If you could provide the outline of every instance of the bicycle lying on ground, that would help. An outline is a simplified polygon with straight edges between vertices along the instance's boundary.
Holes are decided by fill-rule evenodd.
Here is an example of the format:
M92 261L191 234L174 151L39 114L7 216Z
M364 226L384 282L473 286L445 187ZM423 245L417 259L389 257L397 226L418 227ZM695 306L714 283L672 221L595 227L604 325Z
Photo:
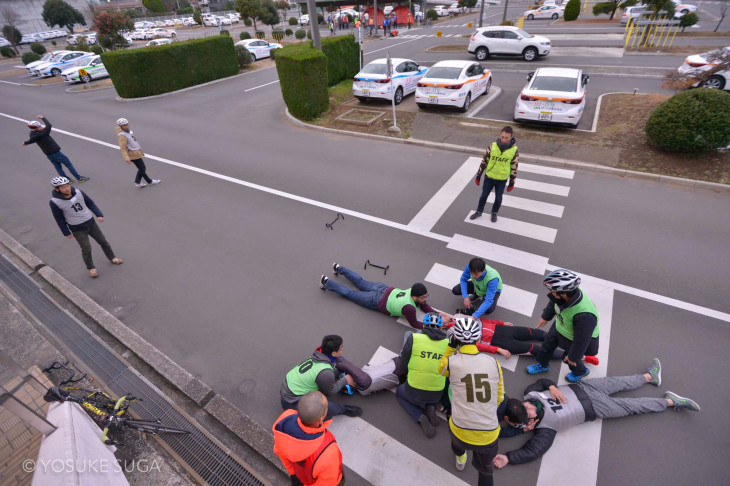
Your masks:
M103 428L101 439L105 444L110 445L125 446L107 437L109 431L127 428L153 435L164 433L181 434L189 434L190 431L173 427L162 425L160 420L140 420L125 417L130 404L136 401L143 401L142 399L128 394L115 401L112 397L99 389L92 390L73 387L60 387L54 386L49 388L44 396L44 400L48 402L63 402L67 401L78 404L91 413L92 418ZM72 395L70 390L85 392L86 396L80 396Z

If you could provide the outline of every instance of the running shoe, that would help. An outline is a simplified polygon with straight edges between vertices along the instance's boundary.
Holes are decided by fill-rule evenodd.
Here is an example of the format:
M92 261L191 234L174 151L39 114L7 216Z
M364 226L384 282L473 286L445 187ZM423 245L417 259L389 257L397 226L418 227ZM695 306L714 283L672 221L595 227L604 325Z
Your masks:
M527 373L532 375L541 373L549 371L550 367L549 365L545 366L544 366L539 363L535 363L526 367L526 369Z
M665 399L671 399L674 403L674 407L677 411L682 408L698 412L700 411L700 406L694 401L688 398L682 397L670 391L667 391L664 396Z
M585 372L584 373L579 375L573 372L568 373L566 376L566 380L571 383L576 383L580 381L582 379L590 374L590 370L586 368Z
M428 405L426 408L426 415L431 425L436 426L438 425L438 417L436 413L436 409L434 405Z
M419 423L425 434L429 438L433 438L436 434L436 430L434 426L430 422L426 415L421 415L419 418Z
M147 186L148 184L145 182L141 182L139 183L135 183L135 186L139 188L143 188Z
M156 185L160 183L162 181L160 180L153 179L150 184L152 185Z
M651 380L648 383L658 387L661 383L661 364L658 358L653 358L652 365L647 371L651 376Z
M328 282L329 278L324 275L322 275L320 279L320 287L322 290L326 290L326 283Z
M79 183L82 183L88 181L90 179L89 177L81 176L78 180Z
M334 274L335 276L340 275L339 271L341 267L341 265L336 262L333 263L333 268Z
M456 457L456 461L455 465L457 470L462 472L465 468L467 460L467 455L466 451L463 455L459 456L454 456Z

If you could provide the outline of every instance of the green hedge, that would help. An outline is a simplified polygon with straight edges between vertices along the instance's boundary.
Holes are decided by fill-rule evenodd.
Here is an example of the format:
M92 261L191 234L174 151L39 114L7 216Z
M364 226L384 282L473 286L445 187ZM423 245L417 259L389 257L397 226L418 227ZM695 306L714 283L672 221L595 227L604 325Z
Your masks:
M326 37L321 40L322 52L327 56L328 85L332 86L346 79L350 79L358 73L359 69L359 46L355 39L354 35L342 35L344 36Z
M329 109L329 98L327 86L327 57L320 51L306 43L287 46L277 51L275 61L283 97L289 111L295 117L302 120L312 120Z
M218 36L203 38L152 47L106 52L102 54L103 63L108 71L119 96L123 98L135 98L155 95L174 91L237 74L239 70L233 41L230 36Z
M38 61L41 57L40 55L34 52L27 52L23 54L21 58L24 65L26 65L32 62Z
M569 0L565 8L564 15L564 21L571 21L575 20L579 17L581 8L581 4L580 0Z

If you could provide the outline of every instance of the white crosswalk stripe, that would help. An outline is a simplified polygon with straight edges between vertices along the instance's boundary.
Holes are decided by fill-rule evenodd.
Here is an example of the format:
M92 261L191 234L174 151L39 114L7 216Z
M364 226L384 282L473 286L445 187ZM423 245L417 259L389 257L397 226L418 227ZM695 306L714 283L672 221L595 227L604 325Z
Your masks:
M473 220L469 217L472 213L470 212L467 216L464 221L468 223L478 225L486 228L515 234L551 243L554 243L557 233L557 229L499 216L497 223L492 223L488 212L480 218Z
M492 262L496 262L541 275L543 275L548 267L548 258L527 252L470 237L457 234L456 233L446 247L469 255L478 256Z
M519 178L516 183L516 188L556 195L566 197L569 195L570 187L554 184Z
M502 200L502 206L511 207L531 212L542 214L559 218L562 217L564 207L560 205L513 196L505 194ZM487 202L490 203L494 203L495 196L492 192L488 197Z
M568 179L573 179L575 172L572 170L563 169L559 168L525 163L519 163L519 171L551 176L556 177Z

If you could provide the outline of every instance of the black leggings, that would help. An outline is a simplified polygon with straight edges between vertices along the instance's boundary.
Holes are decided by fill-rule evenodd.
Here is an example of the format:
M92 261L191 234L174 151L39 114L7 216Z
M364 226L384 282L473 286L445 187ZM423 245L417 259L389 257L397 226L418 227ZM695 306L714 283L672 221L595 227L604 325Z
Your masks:
M150 178L146 173L146 167L142 158L137 159L132 159L131 162L137 167L138 171L135 178L135 183L138 184L140 183L142 178L149 184L153 181Z
M505 349L515 355L528 354L536 356L541 349L540 343L533 343L529 341L539 341L541 344L545 337L546 332L540 329L518 326L511 326L497 325L490 344ZM562 359L563 351L556 349L552 357L554 359Z

